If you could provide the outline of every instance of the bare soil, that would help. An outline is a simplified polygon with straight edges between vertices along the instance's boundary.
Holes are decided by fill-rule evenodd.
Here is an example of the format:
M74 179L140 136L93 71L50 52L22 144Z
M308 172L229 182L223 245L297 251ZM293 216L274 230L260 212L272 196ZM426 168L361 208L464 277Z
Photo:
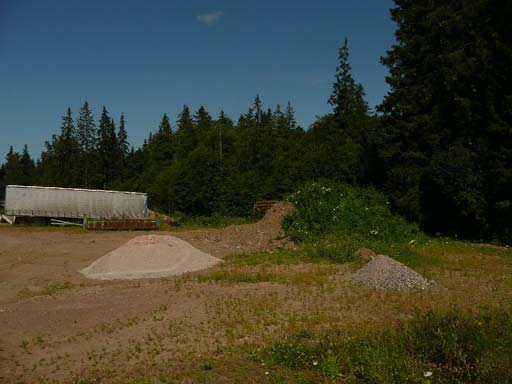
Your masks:
M232 255L265 251L272 251L279 248L285 248L292 247L293 243L286 239L282 226L283 219L294 210L293 204L285 201L282 201L275 204L269 209L261 220L254 224L238 225L232 225L218 231L206 233L199 233L198 236L193 236L186 238L190 243L200 249L206 250L214 256L221 258Z
M356 286L343 278L355 270L357 265L315 264L279 265L263 264L252 266L234 263L235 257L208 270L172 278L122 281L99 281L86 279L77 271L141 233L137 232L86 232L82 230L9 227L0 226L0 383L44 383L48 382L77 383L83 378L88 382L125 383L141 372L154 378L150 382L238 382L226 379L194 380L199 375L213 374L222 369L223 359L238 359L245 348L272 343L277 338L304 329L315 331L339 327L354 333L389 325L410 315L413 308L446 308L454 305L470 310L481 306L512 306L512 260L506 255L484 255L474 251L435 250L444 263L423 268L420 272L429 279L435 280L438 284L430 290L398 292ZM233 242L241 247L227 250L220 239L232 231L248 234L231 228L219 231L176 231L171 234L187 240L207 253L221 257L254 249L252 243L246 250L241 239ZM240 367L240 375L248 375L253 382L268 382L264 372L258 364L253 372L245 365ZM267 228L252 224L266 236ZM202 367L212 365L213 371L205 371Z

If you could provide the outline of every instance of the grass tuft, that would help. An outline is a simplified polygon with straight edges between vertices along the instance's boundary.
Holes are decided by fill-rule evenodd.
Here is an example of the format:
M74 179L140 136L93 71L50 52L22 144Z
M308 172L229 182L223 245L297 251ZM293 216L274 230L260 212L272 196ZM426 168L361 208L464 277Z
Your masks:
M292 370L310 370L331 378L342 376L347 382L368 383L388 383L405 382L416 383L435 382L457 383L464 382L494 383L509 382L512 369L512 312L503 309L495 310L487 310L480 314L465 314L454 308L447 311L431 311L424 313L415 312L410 321L400 323L395 329L377 334L372 334L355 338L347 338L331 334L321 337L303 334L295 335L264 350L260 355L261 361L267 369L276 366L285 367Z

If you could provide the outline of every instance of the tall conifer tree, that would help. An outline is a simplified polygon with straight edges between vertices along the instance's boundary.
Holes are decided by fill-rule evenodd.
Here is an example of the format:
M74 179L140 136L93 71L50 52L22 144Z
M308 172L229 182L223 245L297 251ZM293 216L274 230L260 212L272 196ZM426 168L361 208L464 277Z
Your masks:
M81 148L82 161L84 169L82 186L88 188L91 182L91 175L94 171L95 154L94 152L98 140L96 127L92 113L92 112L87 101L85 101L79 112L79 116L77 121L76 134L77 140Z

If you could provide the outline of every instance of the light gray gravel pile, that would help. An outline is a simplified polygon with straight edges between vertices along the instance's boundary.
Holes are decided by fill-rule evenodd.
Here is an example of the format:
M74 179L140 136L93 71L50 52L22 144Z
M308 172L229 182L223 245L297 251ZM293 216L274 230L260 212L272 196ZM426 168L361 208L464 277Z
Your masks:
M351 280L356 283L364 285L369 287L400 290L425 289L434 285L434 282L426 279L418 273L399 262L389 257L382 255L378 255L362 268L353 274Z
M185 241L173 236L163 235L143 235L132 239L120 247L100 258L80 272L89 279L110 280L127 279L158 278L183 274L208 268L222 261L195 248Z

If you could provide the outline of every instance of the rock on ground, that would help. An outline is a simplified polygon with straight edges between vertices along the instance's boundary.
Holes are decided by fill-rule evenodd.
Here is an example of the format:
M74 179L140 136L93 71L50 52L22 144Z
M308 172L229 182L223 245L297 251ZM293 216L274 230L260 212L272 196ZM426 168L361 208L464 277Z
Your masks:
M434 282L428 280L415 271L401 263L389 257L383 255L379 255L374 258L365 266L353 274L351 280L356 283L376 288L394 289L398 290L421 289L425 289L434 285Z
M359 248L354 254L355 257L365 262L369 262L370 261L378 255L372 250L368 248Z

